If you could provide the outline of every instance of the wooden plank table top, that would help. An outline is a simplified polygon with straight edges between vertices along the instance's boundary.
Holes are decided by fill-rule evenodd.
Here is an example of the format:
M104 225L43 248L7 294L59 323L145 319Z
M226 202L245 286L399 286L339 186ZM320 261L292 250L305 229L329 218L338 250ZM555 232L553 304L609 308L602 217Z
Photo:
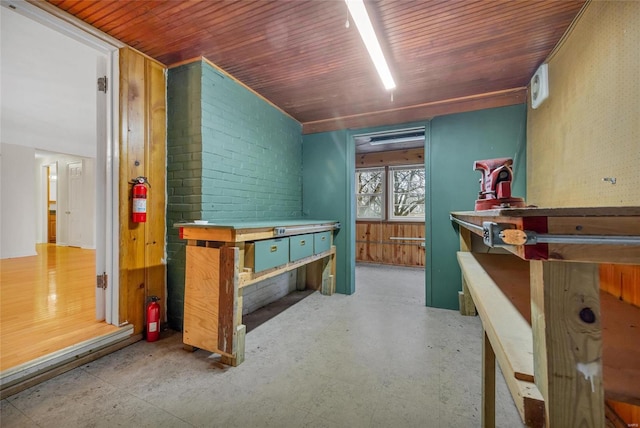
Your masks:
M513 208L506 208L478 211L468 211L452 212L451 214L457 216L471 216L484 215L490 217L502 216L505 217L533 217L537 216L552 217L607 217L630 216L640 216L640 206L604 207L572 207L562 208L536 207Z
M282 237L305 233L311 233L334 230L339 228L339 222L334 220L312 219L301 219L283 219L252 221L217 220L202 224L197 224L193 222L175 223L174 228L179 228L179 235L181 239L225 242L241 242ZM276 227L285 229L283 233L276 233Z
M483 237L483 222L490 222L509 225L516 230L534 232L540 235L561 235L575 237L607 236L612 237L640 237L640 207L636 206L622 207L549 208L528 207L524 208L508 208L479 211L452 212L450 217L476 226L468 230ZM516 245L502 246L507 250L525 260L573 261L599 263L640 264L640 245L604 244L560 243L538 243L533 245Z

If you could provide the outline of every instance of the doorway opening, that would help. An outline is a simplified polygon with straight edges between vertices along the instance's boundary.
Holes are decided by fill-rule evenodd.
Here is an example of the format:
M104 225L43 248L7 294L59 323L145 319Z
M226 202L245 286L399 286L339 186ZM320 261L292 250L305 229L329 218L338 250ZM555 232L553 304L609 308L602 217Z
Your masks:
M381 279L386 276L413 278L416 286L413 292L420 289L418 298L424 302L425 236L426 174L424 159L425 147L425 126L367 132L353 136L356 163L354 180L355 222L355 255L357 284L363 284L366 277ZM389 280L399 286L400 282Z
M108 94L98 92L96 82L98 76L117 80L118 47L101 41L30 3L17 1L0 5L2 52L2 93L3 140L0 149L2 194L1 207L2 245L0 251L2 329L0 333L0 381L3 391L28 379L130 336L130 329L123 330L112 324L117 318L117 294L96 287L97 273L114 272L113 259L117 257L117 248L113 248L113 230L117 230L117 219L110 216L117 211L117 201L111 189L116 181L112 172L119 167L113 161L114 114L117 110L117 87ZM111 286L117 287L117 277Z

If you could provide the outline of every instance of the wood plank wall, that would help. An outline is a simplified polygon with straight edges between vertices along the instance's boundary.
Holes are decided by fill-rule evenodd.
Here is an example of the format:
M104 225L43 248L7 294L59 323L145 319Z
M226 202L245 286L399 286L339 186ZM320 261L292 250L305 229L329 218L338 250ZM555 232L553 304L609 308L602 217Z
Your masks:
M134 335L144 332L145 310L149 297L154 295L161 298L161 324L166 321L165 305L166 275L165 250L166 218L166 70L163 65L130 48L122 48L120 52L120 170L119 174L120 224L120 324L127 322L134 325ZM131 180L139 176L147 177L150 184L147 200L147 223L132 223L132 187Z
M424 238L425 227L424 223L406 223L371 221L356 221L356 261L403 266L425 267L425 248L422 241L404 240L392 240L391 237L399 237Z
M547 61L549 65L550 97L535 111L529 107L527 119L527 202L539 206L640 206L640 188L637 183L640 154L638 150L638 128L640 83L637 77L637 68L640 52L637 47L640 42L640 4L636 2L590 2L568 35ZM600 287L629 304L640 306L640 266L602 264L600 268ZM640 406L607 401L628 424L640 424ZM616 177L616 185L602 179L606 177Z

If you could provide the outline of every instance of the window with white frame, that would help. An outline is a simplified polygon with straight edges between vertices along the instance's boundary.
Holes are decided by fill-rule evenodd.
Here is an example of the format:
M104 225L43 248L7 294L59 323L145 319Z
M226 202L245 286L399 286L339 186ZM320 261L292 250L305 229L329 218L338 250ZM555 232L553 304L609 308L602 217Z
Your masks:
M374 219L379 220L384 219L385 209L385 168L368 168L366 169L360 169L356 170L355 185L356 183L356 215L357 219Z
M413 166L389 167L389 198L390 202L389 213L390 220L424 220L425 216L425 170L424 166L415 165Z
M356 216L358 220L390 220L423 221L425 217L425 168L421 165L402 166L379 168L356 169Z

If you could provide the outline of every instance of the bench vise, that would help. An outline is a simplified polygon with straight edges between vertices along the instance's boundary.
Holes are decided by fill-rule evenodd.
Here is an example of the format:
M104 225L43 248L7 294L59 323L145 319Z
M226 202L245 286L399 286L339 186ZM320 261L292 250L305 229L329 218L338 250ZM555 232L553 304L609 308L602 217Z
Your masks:
M473 166L474 170L479 170L482 174L480 181L480 190L478 198L475 202L475 211L487 210L496 208L517 207L525 207L526 205L523 198L512 197L511 192L511 185L513 178L513 173L511 167L514 161L510 158L498 158L492 159L475 161Z

